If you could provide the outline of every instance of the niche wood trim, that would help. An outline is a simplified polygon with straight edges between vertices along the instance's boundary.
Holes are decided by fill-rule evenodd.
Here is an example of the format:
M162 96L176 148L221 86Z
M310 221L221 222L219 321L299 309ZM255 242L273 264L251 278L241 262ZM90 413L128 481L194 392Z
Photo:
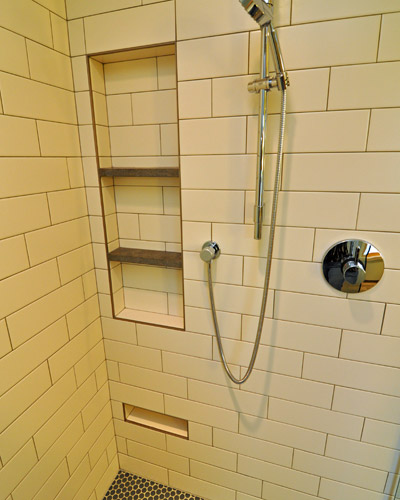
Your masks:
M167 178L171 177L175 178L179 178L180 174L179 168L170 167L160 168L99 168L99 175L103 177L163 177Z
M188 421L180 418L169 416L164 414L123 403L125 421L134 424L171 435L186 439L188 439Z

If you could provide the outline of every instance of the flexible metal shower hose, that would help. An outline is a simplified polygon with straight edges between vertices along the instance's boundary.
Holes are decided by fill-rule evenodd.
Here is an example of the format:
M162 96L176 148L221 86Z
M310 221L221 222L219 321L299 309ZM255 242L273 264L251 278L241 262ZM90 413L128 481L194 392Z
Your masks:
M263 293L256 337L252 354L248 368L243 378L239 379L233 375L227 363L224 352L216 313L211 270L211 260L208 264L208 287L214 326L221 360L228 376L235 383L239 385L244 383L249 377L254 367L259 348L264 321L269 287L276 223L279 190L282 166L283 145L285 130L286 108L286 90L282 90L281 107L280 130L278 149L272 206L267 258Z

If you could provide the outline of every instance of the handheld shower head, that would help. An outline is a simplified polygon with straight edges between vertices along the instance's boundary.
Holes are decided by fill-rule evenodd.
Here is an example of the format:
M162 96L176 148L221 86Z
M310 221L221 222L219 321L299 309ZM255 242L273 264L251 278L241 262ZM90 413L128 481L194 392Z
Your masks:
M254 20L262 27L268 24L272 21L273 13L273 4L271 0L239 0L243 7Z

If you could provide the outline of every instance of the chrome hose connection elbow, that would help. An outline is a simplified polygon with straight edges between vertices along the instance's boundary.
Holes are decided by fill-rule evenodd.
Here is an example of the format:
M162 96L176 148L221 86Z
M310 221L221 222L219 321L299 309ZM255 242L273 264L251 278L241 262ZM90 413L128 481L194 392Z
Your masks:
M276 87L280 92L286 89L290 84L289 79L287 73L281 73L273 77L268 76L264 79L257 79L252 82L248 83L248 91L251 93L258 93L262 90L269 91Z

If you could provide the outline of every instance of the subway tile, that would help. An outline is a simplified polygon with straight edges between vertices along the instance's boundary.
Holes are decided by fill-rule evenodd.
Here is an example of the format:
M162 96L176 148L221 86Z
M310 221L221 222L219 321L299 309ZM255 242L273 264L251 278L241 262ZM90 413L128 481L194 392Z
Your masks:
M157 392L129 385L113 381L109 383L111 399L114 400L160 413L164 413L164 406L163 395L161 392Z
M314 296L303 294L277 291L275 294L275 318L279 319L330 327L348 329L370 333L379 333L383 318L384 304L362 301L349 300L332 297Z
M204 242L211 239L211 223L206 223L188 222L182 221L183 239L183 249L190 251L190 250L197 251L199 250Z
M188 429L189 435L191 440L196 442L208 445L212 445L213 439L213 431L212 427L192 422L188 422Z
M398 136L396 132L398 129L400 122L400 108L394 108L392 109L373 109L371 112L371 120L369 133L367 151L398 151Z
M206 118L211 117L211 108L212 104L211 99L211 80L193 80L195 81L179 82L178 87L179 119L198 118Z
M167 293L157 291L136 289L125 287L123 291L125 299L125 308L135 310L161 314L168 314L168 310ZM153 321L147 321L151 323Z
M281 398L290 401L294 401L299 403L312 405L317 407L326 408L330 408L332 400L333 390L333 386L325 383L314 382L290 376L263 371L255 370L246 385L246 389L250 392L267 395L271 397Z
M115 430L118 440L118 436L156 448L162 449L166 450L166 435L157 431L147 428L139 426L132 425L131 423L116 419L114 419Z
M27 49L31 78L41 82L68 90L73 90L73 83L70 58L67 56L56 51L34 42L27 40Z
M234 452L261 460L290 467L292 462L292 458L293 452L292 448L280 445L262 440L239 434L229 432L218 429L215 429L213 435L213 443L215 447Z
M347 415L327 409L318 408L299 404L292 402L271 398L269 402L269 419L304 427L309 429L354 439L360 439L363 423L363 419L357 416Z
M70 45L71 56L76 56L85 54L86 50L85 44L83 19L78 19L76 20L69 20L68 23L69 45ZM85 68L86 66L86 59L85 61Z
M44 500L47 498L55 497L65 483L69 477L68 467L65 460L63 460L53 473L52 473L47 481L43 485L35 496L35 500Z
M399 380L400 374L398 369L384 366L379 366L374 364L358 362L335 358L306 354L304 359L303 376L305 378L347 387L390 395L399 396ZM379 356L379 350L377 356Z
M120 464L121 469L137 475L151 479L162 484L167 484L170 475L175 473L172 471L168 473L167 469L151 464L145 462L134 458L124 454L119 454Z
M110 127L114 126L133 125L131 101L130 95L126 94L119 94L115 95L107 95L107 104L108 122Z
M5 113L30 118L34 118L62 122L72 124L76 124L76 114L75 109L74 96L72 92L49 85L8 74L2 73L0 76L0 81L2 96L2 100Z
M8 316L7 323L13 345L14 348L33 337L39 332L79 305L83 300L83 289L80 279L75 281L37 299L29 305Z
M13 238L8 238L0 241L0 279L3 279L29 268L29 262L24 237L22 236L18 236Z
M68 24L65 18L59 17L58 15L51 13L51 22L53 38L54 49L70 57L70 52L68 30Z
M111 150L113 155L125 156L158 155L160 154L160 136L159 127L156 125L143 125L141 126L135 126L113 127L110 128L110 136Z
M103 454L96 464L89 473L85 479L84 483L80 488L75 496L75 500L83 500L87 498L90 500L96 500L95 492L93 491L95 487L98 483L104 473L106 472L108 463L106 453ZM90 495L91 491L94 493Z
M115 10L119 10L140 5L140 0L116 0L111 7L107 1L99 1L94 4L90 3L88 4L84 4L79 0L69 0L67 7L68 19L71 19L83 17L90 16Z
M164 124L160 126L161 144L161 155L166 156L179 155L178 125L174 124Z
M12 348L6 322L7 321L3 320L0 323L0 359L12 350Z
M211 500L218 500L223 497L226 500L235 500L235 496L236 494L234 490L223 487L213 484L208 481L205 481L194 478L171 471L169 474L170 482L171 486L180 490L186 491L190 491L197 495L200 495Z
M319 478L315 475L309 474L266 462L264 462L251 458L239 455L238 460L238 471L244 474L261 479L270 480L272 476L274 479L274 483L283 486L296 489L306 493L317 494L319 482Z
M33 442L30 439L17 455L7 464L0 471L0 492L3 498L6 498L14 489L18 484L37 462L37 458Z
M189 399L214 406L218 406L226 409L240 412L245 411L256 416L266 418L267 414L268 398L264 396L235 389L224 387L189 379L188 384L189 393L188 394Z
M9 49L1 52L0 59L0 70L10 72L17 75L29 77L28 59L27 56L24 38L8 30L1 28L0 31L0 45Z
M106 64L104 68L104 74L107 97L107 101L111 97L110 94L125 94L135 92L150 91L157 90L157 67L155 58L149 58L136 60L119 62Z
M378 108L400 106L400 94L395 83L400 78L400 63L394 62L387 63L382 63L332 68L330 82L330 87L328 109L344 109L367 108L371 107ZM380 78L382 74L386 75L384 79Z
M39 143L35 121L30 119L0 115L0 148L4 156L39 156L40 154ZM21 141L21 136L24 136L24 141Z
M74 81L74 87L76 92L81 91L89 91L89 82L87 61L85 56L78 57L71 57L72 65L72 69Z
M105 359L104 352L104 348L102 340L100 340L81 360L76 363L74 368L78 385L79 386L94 372L99 369L101 365Z
M287 116L286 123L286 131L283 149L284 153L352 152L364 151L367 139L369 116L369 110L356 110L352 111L337 111L306 113L292 113ZM279 129L279 115L269 115L267 126L270 131L266 144L267 152L276 152L279 139L278 135ZM257 117L249 117L247 134L248 138L247 153L257 153L257 137L258 121Z
M127 445L128 447L128 455L132 456L137 459L166 468L169 470L180 472L184 474L189 474L189 461L187 458L176 455L169 452L134 442L128 441Z
M117 214L118 225L119 237L122 239L140 239L139 226L139 219L137 214Z
M351 413L353 415L358 415L388 422L400 424L399 413L400 406L398 398L375 393L371 393L342 387L336 387L333 403L333 410L341 412Z
M389 500L393 498L371 490L368 490L340 482L322 478L320 488L320 496L329 500L341 500L346 497L351 498L354 500Z
M120 362L121 363L133 364L134 366L152 369L155 370L161 370L161 354L159 350L128 344L124 342L119 342L112 340L105 340L106 359ZM106 334L106 338L110 335Z
M139 386L142 388L167 394L180 397L187 397L187 383L184 378L164 373L160 373L159 371L150 370L120 363L119 365L120 381L127 384Z
M263 225L263 229L261 242L254 240L253 236L254 230L253 225L223 224L213 224L213 237L219 244L222 252L229 254L259 257L261 255L265 257L267 253L268 237L268 228ZM312 252L314 235L314 230L310 228L277 227L275 237L273 257L282 259L311 261ZM302 242L301 247L297 244L299 240Z
M350 19L329 21L282 28L278 30L279 39L286 66L288 70L361 63L375 62L377 50L380 25L380 16L371 16ZM340 39L336 38L338 32L342 33Z
M41 6L34 2L27 0L20 0L16 2L13 0L5 0L2 4L2 27L48 46L52 46L52 36L49 12Z
M80 488L88 476L90 471L89 459L86 456L85 458L74 472L70 477L57 496L57 500L67 500L74 496L75 494Z
M37 121L41 153L44 156L81 156L80 140L77 127L74 125L43 121Z
M163 196L161 187L129 186L115 186L115 199L117 212L130 213L136 214L139 213L150 213L163 214Z
M73 250L89 243L90 241L90 232L87 218L82 218L67 222L29 233L26 238L29 256L32 264L42 262Z
M244 117L233 117L231 118L215 118L196 120L185 120L180 122L180 146L182 155L211 154L241 154L245 153L246 132L246 121Z
M247 74L248 60L248 33L235 34L178 42L177 51L178 80L190 80ZM208 57L210 53L215 54L213 58ZM196 65L192 64L195 59ZM235 54L234 59L231 54Z
M91 245L87 245L78 249L61 256L58 260L60 274L62 285L92 270L94 266L92 249Z
M212 446L208 446L200 443L193 442L190 440L182 440L182 439L167 435L166 437L167 441L167 450L178 455L180 455L218 467L229 470L234 471L236 470L236 454L229 451L223 450Z
M83 167L82 158L78 157L79 158L67 158L68 171L70 180L71 188L84 187L85 183L84 184Z
M95 117L95 121L97 125L108 127L107 103L105 95L101 93L97 92L93 92L93 109ZM91 123L91 119L90 121L89 123ZM99 139L100 141L100 136Z
M341 460L336 460L325 457L315 455L301 451L295 450L294 455L293 467L304 472L314 473L322 477L339 481L357 486L365 487L380 492L383 490L386 480L387 473L378 470L344 462Z
M182 216L183 220L196 221L200 222L205 221L225 223L243 223L244 213L244 193L240 191L226 191L182 190Z
M232 431L236 431L238 427L238 415L236 412L216 407L212 407L208 405L188 400L167 395L164 397L165 401L165 410L166 414L219 428Z
M370 335L361 333L344 331L341 342L340 357L342 358L395 367L400 368L400 364L398 358L395 354L398 350L400 346L400 339L381 335Z
M168 215L180 215L181 206L180 205L180 188L176 187L163 187L163 201L164 213Z
M220 468L216 468L193 460L191 462L190 473L192 477L196 477L200 479L207 480L214 484L216 484L227 487L234 488L235 490L255 495L261 495L262 483L260 480L230 471L226 471Z
M90 96L89 92L77 92L75 95L76 106L77 112L77 120L80 125L86 124L92 124L92 114Z
M383 326L382 331L382 335L400 336L400 332L398 327L399 323L400 313L400 307L397 305L387 304L385 314Z
M396 232L400 230L400 225L394 216L392 215L398 212L400 205L400 196L396 194L362 194L361 197L359 212L357 227L360 229L376 230L381 231L394 231Z
M379 6L372 0L354 0L350 3L345 0L338 0L335 4L323 5L317 0L294 0L293 4L292 21L295 24L322 20L361 16L366 16L374 14L379 14L386 12L396 11L398 7L397 0L384 0Z
M86 45L88 53L95 53L131 47L143 46L153 44L160 44L174 41L175 37L175 27L174 2L170 1L118 11L107 14L93 16L85 18L85 31Z
M267 482L263 481L263 494L262 498L268 500L314 500L318 497L313 496L280 486ZM243 500L248 500L245 497ZM242 499L238 498L238 500L242 500ZM249 498L249 500L253 500Z
M114 340L127 343L128 344L137 344L136 333L136 325L133 323L115 320L113 319L102 318L102 325L103 335L104 339Z
M367 418L364 427L362 437L362 442L364 442L380 446L384 446L388 448L395 448L399 449L400 445L398 443L399 425L394 424L371 419Z
M157 57L157 65L158 87L160 90L169 89L176 89L177 85L176 66L176 54L172 55L162 56Z
M132 94L132 103L133 121L134 125L156 124L167 123L173 123L177 121L177 99L175 90L160 90L153 92L142 92Z
M341 438L334 436L328 436L326 452L326 456L339 460L372 468L384 471L391 471L400 458L400 452L395 450L363 443L356 441Z
M124 286L134 288L168 292L182 294L182 272L179 270L164 268L151 268L138 265L127 264L123 264L122 267Z
M71 189L63 191L59 191L48 194L48 198L51 218L53 224L56 224L87 215L87 208L85 190L83 189Z
M139 216L140 232L142 240L157 241L162 241L174 243L180 243L181 237L180 219L178 216L156 215L148 215L140 214Z
M227 78L220 78L212 80L212 113L214 117L223 116L254 115L258 113L259 103L259 96L248 92L247 85L255 79L255 75L246 75Z
M397 12L390 14L386 14L382 16L382 21L380 38L379 45L378 61L384 61L400 59L400 53L399 49L400 43L400 36L397 28L400 20L400 14Z
M218 264L212 267L212 276L213 282L241 285L243 277L243 258L239 256L222 255L218 259ZM202 248L199 246L196 252L184 252L183 257L184 275L186 279L207 281L207 268L204 264L204 262L200 259L198 251Z

